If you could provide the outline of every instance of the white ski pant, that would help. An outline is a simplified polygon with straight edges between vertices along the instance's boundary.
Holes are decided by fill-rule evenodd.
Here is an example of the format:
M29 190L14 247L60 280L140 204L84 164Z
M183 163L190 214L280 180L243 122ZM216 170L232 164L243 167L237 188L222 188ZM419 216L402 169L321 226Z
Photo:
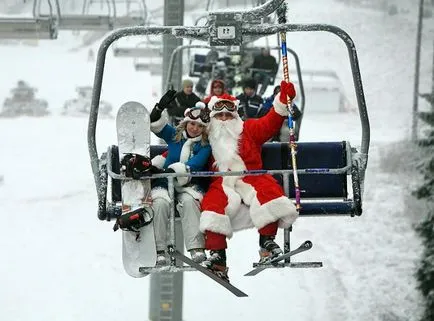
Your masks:
M187 193L178 193L176 202L177 200L176 208L180 216L186 249L188 250L200 248L204 248L204 235L199 231L200 213L200 202ZM154 220L153 218L157 252L158 251L166 250L167 244L167 231L170 215L170 204L166 197L156 197L153 200Z

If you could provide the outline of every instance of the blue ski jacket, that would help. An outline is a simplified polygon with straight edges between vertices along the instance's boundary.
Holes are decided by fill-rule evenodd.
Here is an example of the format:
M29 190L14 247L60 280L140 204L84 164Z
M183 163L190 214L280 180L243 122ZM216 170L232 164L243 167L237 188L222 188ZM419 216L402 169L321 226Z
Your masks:
M182 134L182 138L177 142L175 138L176 134L176 129L163 120L162 116L159 120L151 123L151 129L154 134L165 141L168 147L168 152L153 158L152 164L157 167L166 169L169 168L178 173L187 173L191 171L197 171L206 170L208 166L208 160L211 154L211 148L209 143L202 144L202 135L192 138L188 137L185 130ZM203 178L177 177L175 181L175 187L177 192L186 192L200 200L207 188L209 180ZM167 189L167 179L157 179L152 181L152 188L162 188Z

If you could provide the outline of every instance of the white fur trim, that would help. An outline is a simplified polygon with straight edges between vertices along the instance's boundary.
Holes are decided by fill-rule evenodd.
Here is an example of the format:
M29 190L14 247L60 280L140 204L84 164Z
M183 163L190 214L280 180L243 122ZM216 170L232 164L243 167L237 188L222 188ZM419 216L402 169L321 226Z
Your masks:
M199 228L202 233L205 233L206 230L216 233L222 234L229 238L232 238L233 233L230 220L228 216L211 211L202 211L200 219L200 224Z
M160 169L162 169L164 166L166 159L166 158L161 155L158 155L151 159L151 161L152 165Z
M164 188L158 187L151 190L151 197L153 200L159 198L161 198L169 202L171 201L169 195L168 191Z
M289 111L288 110L287 105L280 102L280 93L278 93L275 97L273 103L274 110L280 115L284 117L288 116L289 115Z
M156 121L151 123L150 126L152 132L154 133L158 133L162 131L162 130L168 122L167 118L165 114L166 113L162 113L160 118Z
M262 205L261 206L255 194L255 196L252 200L250 208L250 214L252 221L256 228L261 228L271 223L275 222L279 220L279 226L285 228L291 226L298 217L298 213L296 210L295 206L286 196L282 196L268 202Z
M180 162L176 162L168 166L168 168L170 168L174 170L176 174L177 173L180 174L187 173L187 170L186 165ZM190 180L190 177L176 177L177 182L179 186L183 186L187 184Z

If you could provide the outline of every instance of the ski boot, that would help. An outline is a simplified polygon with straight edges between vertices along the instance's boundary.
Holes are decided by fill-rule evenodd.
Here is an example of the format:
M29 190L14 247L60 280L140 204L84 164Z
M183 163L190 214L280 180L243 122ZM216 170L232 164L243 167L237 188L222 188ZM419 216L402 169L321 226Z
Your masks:
M282 254L283 253L281 249L278 245L274 240L275 236L266 236L260 235L260 249L259 251L260 259L259 263L263 263L264 264Z
M192 260L199 264L203 262L207 259L204 249L198 248L199 249L195 249L189 250L191 257Z
M226 254L224 249L222 250L211 250L210 252L210 256L204 261L202 263L204 266L216 275L229 283L228 271L228 267L226 265Z
M166 252L163 250L159 251L157 251L156 267L162 267L167 265L168 263L167 257L166 256Z

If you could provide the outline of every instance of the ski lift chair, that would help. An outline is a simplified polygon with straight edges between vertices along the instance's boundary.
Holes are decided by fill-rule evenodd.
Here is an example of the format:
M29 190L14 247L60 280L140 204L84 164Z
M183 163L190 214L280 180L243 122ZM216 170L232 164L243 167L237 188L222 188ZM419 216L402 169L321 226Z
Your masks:
M134 1L128 0L118 1L120 0L115 0L115 4L124 3L128 6L127 15L123 16L118 16L117 17L115 13L114 26L115 28L124 27L130 26L145 25L147 18L147 8L144 0L138 0ZM139 8L133 11L129 7L133 3L138 4Z
M342 39L347 47L357 99L362 130L360 151L356 150L345 140L333 142L297 142L297 160L301 191L301 201L300 218L316 216L322 217L339 216L358 216L362 214L362 199L364 178L367 165L370 137L370 129L357 55L353 40L345 31L332 25L316 24L299 24L261 25L261 29L254 25L241 25L233 26L236 34L245 35L263 36L282 32L301 32L324 31L333 33ZM103 220L112 220L122 214L121 205L107 199L107 186L109 181L127 179L113 172L120 159L114 157L111 148L99 158L96 146L96 129L106 53L110 45L119 38L132 35L161 34L170 34L176 37L193 37L199 40L209 39L211 44L232 45L235 40L209 33L211 27L197 28L194 33L189 27L171 26L161 27L131 27L114 31L103 40L99 49L96 64L91 107L88 126L88 146L98 199L98 219ZM281 183L288 198L294 198L292 178L293 171L291 167L289 150L286 143L270 143L263 146L264 170L241 172L195 172L183 174L160 174L153 177L167 177L169 184L169 195L174 196L174 176L196 176L200 177L258 175L268 173L276 176ZM233 15L237 14L242 15L241 21L256 18L258 14L267 15L277 9L284 2L280 0L271 0L262 6L253 10L233 13L226 11L222 15L227 18L229 14ZM172 258L171 264L177 272L192 269L177 265L176 261L188 262L188 259L177 250L174 243L174 230L175 210L172 197L172 204L169 252ZM322 267L322 262L303 262L293 263L288 257L282 265L264 265L264 268L285 267ZM284 229L284 253L290 252L290 229ZM152 147L153 153L162 152L164 147ZM158 269L152 268L145 273L162 272ZM216 17L219 13L212 13Z
M87 14L88 6L86 8L86 0L83 4L83 14L62 14L61 12L59 0L53 0L54 2L56 20L58 25L58 29L78 31L83 30L94 30L98 31L113 30L113 19L115 16L115 6L113 0L105 0L105 3L107 3L108 11L107 15L99 15ZM45 19L49 16L41 13L41 0L35 0L33 6L33 16L37 19ZM50 10L50 16L53 15L53 3L49 0L48 3ZM114 11L113 16L110 11Z
M202 54L194 54L190 62L189 75L191 77L200 77L202 73L202 69L205 64L206 59L206 55Z

